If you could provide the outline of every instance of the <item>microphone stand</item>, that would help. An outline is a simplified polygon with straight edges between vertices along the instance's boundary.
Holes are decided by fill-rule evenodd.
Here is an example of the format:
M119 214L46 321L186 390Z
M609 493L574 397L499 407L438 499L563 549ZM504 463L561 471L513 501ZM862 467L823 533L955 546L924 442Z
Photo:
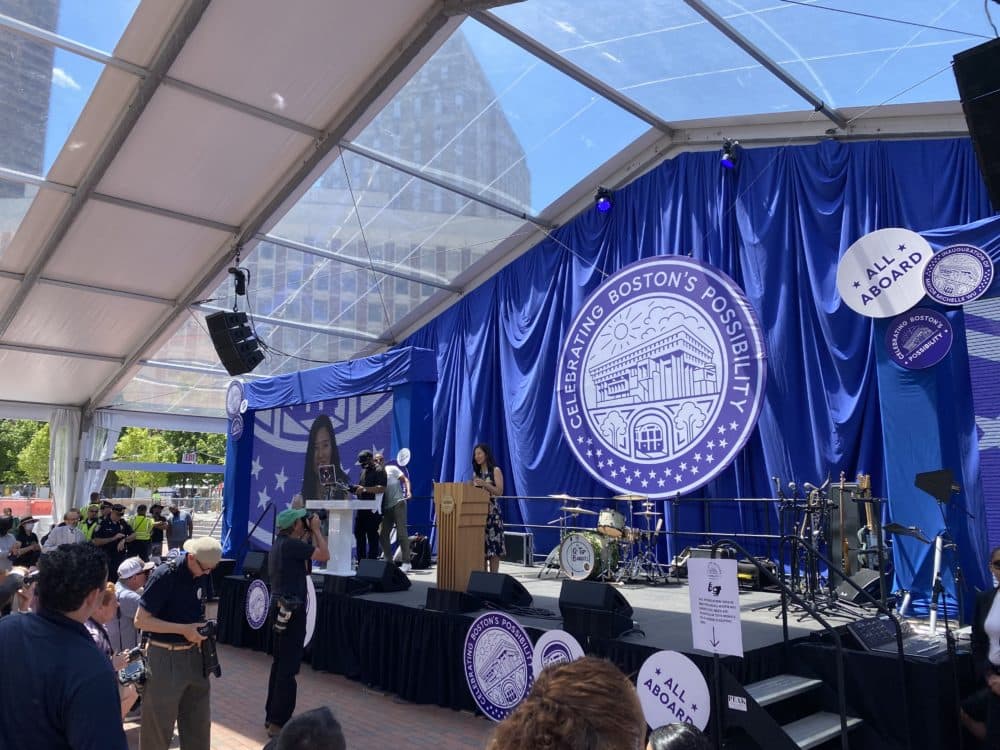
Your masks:
M953 698L953 705L957 727L958 750L964 750L964 730L961 719L961 702L959 688L959 681L957 665L957 650L955 637L949 625L949 619L947 615L947 595L939 573L934 584L933 595L935 608L938 595L942 597L944 609L944 625L947 653L952 680Z

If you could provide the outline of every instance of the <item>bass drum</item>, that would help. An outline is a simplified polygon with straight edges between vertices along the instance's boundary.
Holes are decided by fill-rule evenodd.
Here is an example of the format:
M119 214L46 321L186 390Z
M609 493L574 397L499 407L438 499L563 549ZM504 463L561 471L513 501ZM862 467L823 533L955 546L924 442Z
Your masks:
M559 550L560 567L567 577L573 580L581 580L595 579L606 572L612 572L617 568L618 560L617 544L609 542L606 538L595 532L580 532L567 535L561 544Z

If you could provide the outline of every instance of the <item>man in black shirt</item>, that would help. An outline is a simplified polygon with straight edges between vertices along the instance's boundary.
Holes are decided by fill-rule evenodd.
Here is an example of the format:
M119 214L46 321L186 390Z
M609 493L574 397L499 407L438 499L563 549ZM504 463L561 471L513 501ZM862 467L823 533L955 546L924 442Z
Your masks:
M358 559L378 559L380 552L379 531L381 516L377 511L357 510L355 517L354 530ZM357 462L362 468L362 474L358 484L351 487L352 492L360 499L366 500L377 499L386 491L387 477L385 470L377 466L372 451L364 450L359 453Z
M37 591L39 612L7 617L0 620L0 661L3 665L4 686L0 691L0 746L6 750L127 750L127 741L122 727L117 683L110 661L97 649L84 623L96 611L104 593L107 571L104 556L90 544L61 545L40 558Z
M210 583L208 575L221 560L221 547L218 541L209 537L200 537L185 541L183 553L156 568L148 580L135 617L135 628L150 634L147 656L149 671L144 692L140 742L141 750L168 750L176 721L183 750L210 750L211 719L210 715L210 682L204 671L199 645L205 638L198 630L205 625L205 601Z
M91 539L92 543L100 548L107 558L109 571L108 580L116 583L118 566L128 557L126 545L134 540L135 535L130 525L122 519L126 507L118 504L112 506L107 518L101 520Z
M266 723L269 736L275 736L292 716L295 707L297 692L296 676L299 670L303 653L306 627L305 605L306 599L306 577L311 571L311 561L325 562L331 558L319 517L301 508L288 508L277 515L278 533L269 556L269 580L271 585L274 614L274 632L273 661L269 678L266 708Z
M150 554L153 561L159 563L162 556L162 550L164 538L164 533L168 526L168 521L162 516L163 506L160 502L155 502L150 508L151 517L153 522L153 526L150 538Z

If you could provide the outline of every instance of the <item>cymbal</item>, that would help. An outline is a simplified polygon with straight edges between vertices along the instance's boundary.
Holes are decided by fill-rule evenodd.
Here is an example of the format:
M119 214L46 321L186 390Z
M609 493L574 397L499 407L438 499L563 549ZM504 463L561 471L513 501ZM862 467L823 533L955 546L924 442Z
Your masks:
M648 496L636 494L628 493L626 494L615 495L613 499L623 501L643 501L648 500Z
M599 513L595 511L578 507L563 506L558 509L569 514L573 515L578 514L593 515L597 516Z
M569 500L576 500L576 498L567 494L563 493L564 494L549 494L548 497L556 499Z
M633 515L638 516L655 516L662 515L658 512L654 511L641 511L633 513Z

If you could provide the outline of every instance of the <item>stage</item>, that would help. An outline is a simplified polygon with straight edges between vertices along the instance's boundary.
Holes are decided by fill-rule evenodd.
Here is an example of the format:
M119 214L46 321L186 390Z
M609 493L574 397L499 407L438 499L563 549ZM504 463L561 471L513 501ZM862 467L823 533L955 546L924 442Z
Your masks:
M468 690L462 666L463 643L470 624L483 611L463 614L425 610L426 591L436 583L435 567L410 573L411 588L407 591L350 596L339 594L318 596L316 630L307 656L314 669L344 675L412 702L478 712ZM745 658L725 657L721 662L743 685L787 672L819 677L825 684L816 700L829 710L836 711L835 650L820 624L792 609L789 616L789 648L783 646L780 610L778 593L745 590L739 595ZM586 652L611 659L627 674L634 675L649 655L662 649L687 653L710 681L712 657L692 650L689 592L686 583L615 585L632 607L637 631L614 639L589 638L580 642ZM841 626L845 645L845 669L849 712L866 720L862 728L851 733L851 748L906 747L896 658L861 651ZM954 738L950 663L946 657L906 661L906 684L910 689L911 737L917 738L914 748L939 746L927 738ZM546 630L562 628L558 602L562 580L552 572L538 579L539 568L503 563L500 570L519 581L532 595L534 613L511 613L535 641ZM231 577L223 582L219 612L219 642L269 651L269 626L254 632L247 625L242 603L249 582ZM962 684L968 683L969 658L964 654L957 664ZM844 626L848 619L836 618L833 625Z

